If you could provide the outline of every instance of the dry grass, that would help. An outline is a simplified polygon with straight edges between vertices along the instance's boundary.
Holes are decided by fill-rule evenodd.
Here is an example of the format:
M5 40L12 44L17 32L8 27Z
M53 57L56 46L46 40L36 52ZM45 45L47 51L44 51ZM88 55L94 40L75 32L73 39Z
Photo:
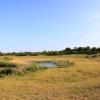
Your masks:
M75 65L71 67L65 68L61 68L49 69L40 71L33 73L26 74L23 76L13 76L2 78L0 80L0 100L100 100L100 58L93 58L95 59L86 58L83 56L77 56L71 55L73 56L50 56L52 57L47 56L43 56L29 57L31 56L23 57L10 57L13 58L10 62L26 65L28 65L32 63L34 61L68 61L66 60L74 61L75 63ZM2 58L1 60L4 58L2 57L0 58Z

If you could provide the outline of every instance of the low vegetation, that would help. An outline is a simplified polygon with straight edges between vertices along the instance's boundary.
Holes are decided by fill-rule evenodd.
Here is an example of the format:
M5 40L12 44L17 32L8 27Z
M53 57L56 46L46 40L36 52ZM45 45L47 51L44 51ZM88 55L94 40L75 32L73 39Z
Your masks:
M68 61L57 61L55 62L58 68L65 68L70 67L75 65L75 62L67 60Z
M32 65L26 68L25 71L26 72L34 72L45 69L49 69L46 67L42 67L37 64L32 64Z
M75 55L51 56L45 56L42 55L38 56L20 56L22 57L16 56L9 56L14 59L8 61L3 59L2 58L4 58L4 56L1 56L1 68L0 66L1 75L7 74L7 77L1 78L0 79L0 100L99 100L100 96L100 57L92 57L92 55ZM37 65L33 62L43 62L45 61L49 61L57 63L60 67L61 68L52 68L45 70L40 70L38 65ZM21 72L24 71L26 72L22 75L14 75L12 74L16 72L15 70L17 70L17 72ZM11 65L14 64L14 66ZM22 66L17 66L20 65Z
M34 72L45 69L49 69L48 68L44 66L44 67L39 66L37 62L36 64L35 62L29 65L30 66L26 65L25 64L26 68L24 68L21 70L20 71L21 67L20 68L18 64L11 63L6 61L0 61L0 75L1 77L4 76L13 75L17 75L21 74L19 75L24 74L28 72Z
M14 74L17 74L18 71L17 70L18 65L16 64L11 63L4 61L0 61L0 77L6 76Z
M0 61L0 68L3 67L3 68L6 67L13 68L11 67L15 68L19 66L16 64L11 63L3 61Z

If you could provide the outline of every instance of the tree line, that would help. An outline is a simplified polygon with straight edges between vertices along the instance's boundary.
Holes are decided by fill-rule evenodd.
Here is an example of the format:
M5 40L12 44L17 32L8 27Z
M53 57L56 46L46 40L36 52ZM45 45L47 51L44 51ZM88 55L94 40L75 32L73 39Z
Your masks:
M100 53L100 48L98 47L99 48L95 47L91 47L87 46L88 47L78 47L70 48L68 47L63 50L59 51L49 51L35 52L18 52L4 53L0 52L0 56L8 55L21 56L28 56L28 55L32 56L43 55L47 55L51 56L56 55L63 55L76 54L85 54L89 55L96 54Z

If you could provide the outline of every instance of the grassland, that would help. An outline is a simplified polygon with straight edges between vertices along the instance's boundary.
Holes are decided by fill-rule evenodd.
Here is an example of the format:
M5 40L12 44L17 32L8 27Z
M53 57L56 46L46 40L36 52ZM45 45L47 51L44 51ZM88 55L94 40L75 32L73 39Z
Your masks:
M28 66L29 66L35 61L56 61L60 62L65 61L71 61L75 63L73 66L61 68L55 68L42 70L32 73L27 73L20 76L16 75L7 76L2 78L0 78L0 100L100 100L100 57L94 57L96 58L89 57L89 58L84 55L77 55L79 56L74 55L70 55L68 56L26 56L22 57L12 56L8 56L9 59L5 58L5 56L1 56L0 59L1 61L5 61L6 60L9 62L21 65L19 69L22 70Z

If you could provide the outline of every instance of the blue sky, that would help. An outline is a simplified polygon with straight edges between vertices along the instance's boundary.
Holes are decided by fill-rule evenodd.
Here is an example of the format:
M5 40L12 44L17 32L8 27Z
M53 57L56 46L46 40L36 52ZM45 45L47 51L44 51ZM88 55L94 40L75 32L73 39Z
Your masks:
M88 46L87 45L100 47L100 0L0 0L0 51L6 52L17 51L32 51L53 50L60 50L65 48L65 47L86 46Z

